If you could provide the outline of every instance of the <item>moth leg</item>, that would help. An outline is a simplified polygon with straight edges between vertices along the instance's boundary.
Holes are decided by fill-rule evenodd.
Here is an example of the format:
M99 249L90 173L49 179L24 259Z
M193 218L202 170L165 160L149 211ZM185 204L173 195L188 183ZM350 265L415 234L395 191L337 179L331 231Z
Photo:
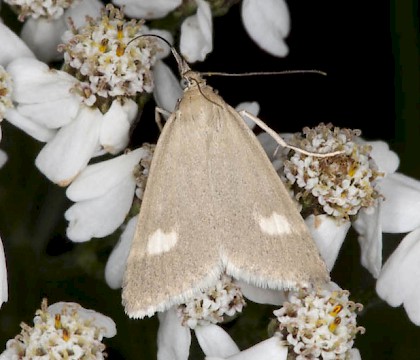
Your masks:
M245 110L242 110L238 112L240 115L245 116L254 122L263 130L267 132L278 144L282 146L296 151L301 153L305 155L319 157L328 157L343 154L344 150L327 153L318 153L310 152L305 150L288 144L272 129L264 122L262 120L250 113Z
M171 115L171 113L161 108L157 107L155 109L155 122L156 122L160 132L161 132L163 128L162 121L162 115L167 118Z

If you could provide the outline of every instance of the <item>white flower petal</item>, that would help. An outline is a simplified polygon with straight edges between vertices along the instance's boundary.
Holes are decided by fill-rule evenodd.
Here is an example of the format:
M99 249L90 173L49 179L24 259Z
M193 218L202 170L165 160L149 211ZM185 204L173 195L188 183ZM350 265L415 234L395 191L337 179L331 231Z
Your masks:
M379 191L385 197L382 208L381 215L382 231L385 233L406 233L420 226L420 181L399 173L393 173L380 180L379 184Z
M149 1L127 0L115 0L112 2L120 7L124 5L124 13L131 17L147 19L153 19L165 17L167 14L182 4L182 0L157 0Z
M203 0L196 0L197 6L198 6L196 14L188 17L182 23L181 27L180 50L186 61L192 63L198 61L204 61L208 53L212 52L213 46L213 33L212 16L209 4Z
M4 166L8 159L8 156L6 152L0 149L0 168L2 168Z
M376 207L367 210L361 209L358 214L356 221L353 222L353 226L359 234L358 240L361 248L361 264L370 271L374 278L378 278L382 265L382 239L381 212L382 202L380 201Z
M49 62L63 58L63 54L57 51L57 47L61 42L61 36L67 29L64 17L55 20L53 19L47 19L40 17L36 19L29 17L25 22L22 28L21 37L32 51L33 51L38 59L48 63Z
M71 240L77 242L89 241L92 237L101 238L111 234L123 223L131 207L135 189L135 182L134 178L127 177L119 184L111 189L104 195L95 199L78 202L71 206L65 213L65 217L69 222L67 230L67 237Z
M155 85L153 94L157 106L167 111L171 112L174 110L178 100L182 97L183 91L181 87L178 79L173 73L169 67L161 61L157 61L154 67L153 73Z
M121 288L127 260L130 251L136 228L138 217L137 215L129 220L123 232L120 237L119 241L114 248L108 259L105 269L105 279L109 287L113 289L117 289Z
M172 308L167 311L158 313L159 322L160 322L157 341L158 349L157 360L188 360L191 341L191 332L189 328L182 325L175 308Z
M398 169L400 161L398 155L394 151L390 150L388 143L381 141L367 141L366 143L372 146L372 149L370 154L373 159L378 167L379 171L386 173L384 174L394 173Z
M277 153L278 151L282 151L282 147L279 148L279 144L274 140L272 136L265 132L261 132L257 137L270 160L271 160L276 171L283 168L283 163L282 158ZM290 133L283 133L279 134L286 143L288 143L288 140L294 135Z
M110 338L116 335L116 325L114 321L109 317L103 314L93 310L83 308L80 304L76 303L68 302L57 302L48 306L48 313L53 316L62 312L63 308L67 309L70 313L75 310L81 319L89 320L93 320L93 324L98 327L102 328L104 331L103 336Z
M351 224L349 221L337 221L333 218L327 215L310 215L304 220L318 248L321 255L327 266L328 270L332 270L340 250Z
M27 45L21 39L21 38L0 21L0 41L1 45L0 60L0 65L5 66L9 64L12 60L23 57L34 57L34 55Z
M46 142L50 140L55 136L56 132L55 130L49 129L46 128L21 115L15 108L12 108L7 110L5 115L5 119L12 124L37 140L42 142Z
M130 127L137 114L138 108L137 104L133 101L127 98L123 105L117 100L114 100L109 110L104 114L99 139L100 143L106 151L112 154L116 154L125 149L128 144Z
M75 97L70 96L63 98L39 103L23 104L17 106L16 109L20 114L42 126L51 129L56 129L69 123L77 114L80 107L80 101ZM66 109L66 116L62 116L63 109Z
M281 305L285 300L284 292L270 289L263 289L247 283L243 281L239 280L235 280L235 283L239 286L242 293L246 298L256 303L262 304Z
M204 326L197 326L195 329L195 334L200 346L202 350L206 356L223 357L228 357L232 355L236 354L240 351L237 345L232 339L228 333L219 326L212 324Z
M254 115L255 116L257 116L260 110L260 106L259 103L254 101L255 102L243 102L238 105L235 109L237 112L244 110ZM249 118L250 117L242 116L244 120L250 129L252 129L256 126L255 122L249 119Z
M213 357L206 357L205 360L223 360L227 359L232 360L286 360L288 351L286 346L282 346L280 339L275 336L255 345L250 348L243 351L227 358Z
M376 290L379 296L391 306L396 307L404 303L404 307L411 321L418 326L420 325L420 232L420 228L418 228L410 233L404 238L396 249L387 260L383 267L380 275L376 284Z
M39 170L48 178L55 183L61 186L66 186L85 168L99 144L99 133L102 120L102 115L98 109L93 110L83 106L75 120L59 130L54 138L47 143L37 156L35 163Z
M74 86L77 81L74 77L62 71L51 69L44 63L32 58L20 58L13 61L8 65L7 70L13 80L13 100L21 104L29 104L47 102L53 101L73 96L70 91ZM65 112L61 111L60 116L68 116Z
M1 307L3 303L8 301L8 288L7 273L7 269L5 255L3 245L0 237L0 307Z
M353 348L351 349L350 350L350 356L349 360L362 360L359 350L357 348Z
M157 29L148 29L146 34L153 34L161 37L165 39L169 44L173 44L173 37L171 33L165 30ZM160 40L157 39L157 41L161 41L160 51L157 53L156 57L158 60L166 57L171 53L171 49L168 45Z
M133 177L133 172L135 165L139 163L141 158L148 152L142 148L140 148L135 150L111 159L109 160L103 161L87 166L67 189L66 192L67 197L74 202L87 200L96 198L104 195L114 187L117 186L128 177Z
M243 0L242 5L242 18L243 24L250 37L264 50L275 56L283 57L288 54L288 48L283 39L288 36L290 29L290 18L287 3L283 0Z
M17 352L15 348L9 348L5 350L0 354L0 360L15 360L17 355Z
M82 1L77 3L66 10L64 15L65 19L70 17L77 29L78 28L86 24L86 16L91 16L89 17L95 18L99 17L101 13L101 9L104 7L103 3L97 0L91 0L87 1Z

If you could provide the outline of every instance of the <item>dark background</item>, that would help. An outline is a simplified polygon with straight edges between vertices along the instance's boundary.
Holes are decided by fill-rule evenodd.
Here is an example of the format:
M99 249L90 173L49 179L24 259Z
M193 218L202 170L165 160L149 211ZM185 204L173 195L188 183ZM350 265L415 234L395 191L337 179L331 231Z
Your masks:
M260 50L247 35L241 23L239 5L233 6L227 15L214 19L214 50L203 64L193 64L194 70L236 72L318 69L328 73L327 77L311 74L233 78L213 77L207 81L233 106L243 101L258 101L261 107L260 118L279 132L298 132L305 126L315 126L322 122L331 122L336 126L361 129L364 137L371 140L384 139L401 157L400 172L420 179L420 166L417 159L420 148L419 83L419 27L417 2L408 0L349 2L303 0L288 2L291 18L291 32L287 40L291 53L285 58L276 58ZM18 333L21 320L31 324L35 311L45 295L51 304L58 301L74 301L112 317L117 324L117 336L106 341L110 359L155 359L157 322L155 318L140 321L130 320L125 316L120 303L120 292L108 288L103 279L103 269L109 254L118 238L118 234L105 239L97 239L81 244L74 244L65 237L64 211L72 204L66 199L64 190L48 182L34 166L34 160L42 145L3 121L3 139L0 146L9 154L9 161L0 172L0 230L7 258L9 281L9 301L0 309L0 350L8 340ZM367 329L366 334L357 337L355 346L359 348L363 359L420 359L420 329L410 322L402 308L392 308L375 296L375 280L360 266L358 242L351 232L343 247L332 276L339 285L350 290L352 300L366 304L358 323ZM271 316L272 308L249 304L243 317L232 326L231 333L242 349L264 339L267 318ZM153 110L154 104L149 102L135 132L133 143L156 140ZM384 240L384 261L404 235L385 235ZM192 358L201 358L193 347Z

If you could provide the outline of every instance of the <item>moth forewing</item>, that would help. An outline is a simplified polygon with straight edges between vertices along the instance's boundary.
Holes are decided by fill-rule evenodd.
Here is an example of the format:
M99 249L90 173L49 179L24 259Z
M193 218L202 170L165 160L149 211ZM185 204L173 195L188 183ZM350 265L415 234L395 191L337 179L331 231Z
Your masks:
M194 83L188 88L164 127L155 149L135 235L128 259L124 280L122 297L126 312L130 317L141 318L185 302L212 285L224 271L236 278L261 287L275 289L290 289L315 283L328 281L329 277L326 267L296 207L257 139L237 112L200 79L199 74L191 72Z

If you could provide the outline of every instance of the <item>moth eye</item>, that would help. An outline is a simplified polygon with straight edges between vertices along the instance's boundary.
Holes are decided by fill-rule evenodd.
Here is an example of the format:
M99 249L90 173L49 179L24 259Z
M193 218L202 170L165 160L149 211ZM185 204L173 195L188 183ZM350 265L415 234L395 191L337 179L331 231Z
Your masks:
M187 80L189 79L184 78L183 79L182 78L180 82L182 89L183 89L187 88L190 84L191 83Z

